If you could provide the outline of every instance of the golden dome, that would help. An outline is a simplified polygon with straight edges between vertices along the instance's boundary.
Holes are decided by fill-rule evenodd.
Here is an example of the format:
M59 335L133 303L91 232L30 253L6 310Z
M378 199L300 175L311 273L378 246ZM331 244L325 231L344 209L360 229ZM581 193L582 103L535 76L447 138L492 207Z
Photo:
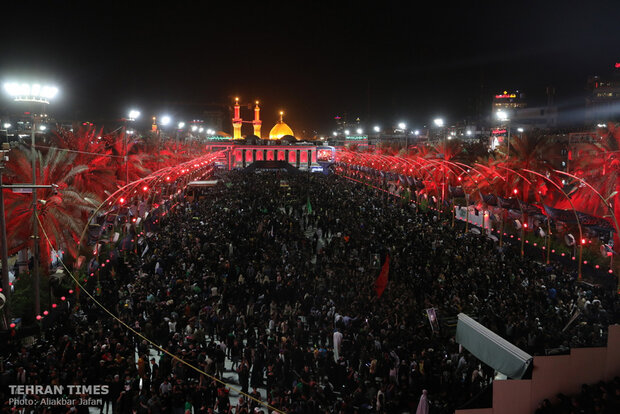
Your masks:
M269 134L269 139L275 140L279 140L283 137L287 135L294 136L293 132L287 124L283 122L283 116L284 112L280 110L280 119L278 123L272 128Z
M294 136L293 132L289 126L285 123L283 121L279 121L270 131L269 135L269 139L275 139L280 140L283 136L288 135Z

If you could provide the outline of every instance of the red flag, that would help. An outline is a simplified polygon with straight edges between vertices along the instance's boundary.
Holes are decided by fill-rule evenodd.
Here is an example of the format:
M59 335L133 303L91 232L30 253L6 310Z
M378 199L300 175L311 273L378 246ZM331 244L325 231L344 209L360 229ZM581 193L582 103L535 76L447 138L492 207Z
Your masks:
M389 267L389 263L390 259L389 254L386 254L386 258L379 275L375 282L375 289L378 297L382 297L381 296L387 285L388 281Z

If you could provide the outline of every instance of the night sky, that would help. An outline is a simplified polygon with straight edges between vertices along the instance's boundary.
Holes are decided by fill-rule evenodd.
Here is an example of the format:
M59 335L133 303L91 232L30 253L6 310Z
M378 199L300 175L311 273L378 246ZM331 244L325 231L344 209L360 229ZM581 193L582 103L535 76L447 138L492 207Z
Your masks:
M130 107L140 107L145 117L169 112L178 117L185 117L176 104L229 103L236 94L245 102L261 99L265 129L272 125L280 108L286 112L285 119L293 129L330 133L335 114L386 126L404 120L413 128L428 124L433 117L443 115L450 124L468 117L488 116L491 96L506 89L525 92L530 106L545 105L545 86L555 87L555 102L562 108L583 106L587 75L610 75L615 63L620 61L620 2L572 1L462 1L453 7L449 2L377 1L370 3L355 1L225 2L221 1L146 3L142 6L109 0L96 7L85 2L60 2L53 6L29 2L25 5L3 5L0 75L2 81L35 77L56 82L63 93L51 110L67 118L113 119L123 116Z

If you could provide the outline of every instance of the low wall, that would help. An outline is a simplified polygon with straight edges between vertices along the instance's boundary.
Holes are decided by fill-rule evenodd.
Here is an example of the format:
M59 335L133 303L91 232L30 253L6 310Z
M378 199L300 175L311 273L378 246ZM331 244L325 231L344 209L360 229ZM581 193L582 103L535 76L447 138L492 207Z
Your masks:
M569 355L534 357L532 380L501 380L493 382L493 397L492 408L464 410L456 410L455 414L532 414L543 399L547 398L553 400L559 392L567 395L578 394L581 389L581 385L595 383L602 380L608 381L620 374L620 325L613 325L609 327L607 347L599 348L584 348L572 349Z

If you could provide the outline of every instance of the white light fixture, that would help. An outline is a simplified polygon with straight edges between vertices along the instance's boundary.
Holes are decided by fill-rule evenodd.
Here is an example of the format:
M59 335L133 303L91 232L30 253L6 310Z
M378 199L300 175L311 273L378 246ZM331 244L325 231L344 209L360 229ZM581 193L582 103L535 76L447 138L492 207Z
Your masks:
M525 131L524 130L523 128L517 128L517 131L521 133Z
M171 123L171 117L169 116L162 116L161 119L161 125L165 126Z
M48 128L44 125L40 125L39 128L40 131L44 131Z
M191 128L192 131L195 132L199 129L198 128L196 125L193 125Z
M336 137L338 134L335 130L332 134L332 135Z
M440 128L444 126L444 120L441 118L438 118L434 119L434 124L438 127Z
M380 132L380 127L378 126L374 126L374 128L373 128L375 132Z
M502 110L500 110L496 112L496 116L498 120L503 121L507 121L508 119L508 114L504 111Z
M419 130L415 130L414 133L414 135L418 136L420 132Z
M140 111L134 109L129 111L129 118L127 118L131 121L135 121L140 115Z
M4 123L3 125L5 129L7 129L11 128L12 125L9 123Z
M178 125L178 129L183 129L185 126L185 122L179 122Z
M201 126L198 130L199 134L200 133L204 132L204 128L202 127Z
M406 128L406 123L402 122L398 123L398 128L402 130L405 130Z
M347 134L347 137L350 133L350 131L349 130L345 130L344 132L346 136Z
M356 132L358 133L356 134L361 134L363 133L363 129L361 128L357 128Z
M467 130L466 133L467 136L471 136L472 135L472 131L471 130Z
M55 97L59 91L57 87L47 85L43 86L37 83L32 84L26 83L9 82L4 84L5 91L16 101L21 101L42 103L49 104L49 100Z

